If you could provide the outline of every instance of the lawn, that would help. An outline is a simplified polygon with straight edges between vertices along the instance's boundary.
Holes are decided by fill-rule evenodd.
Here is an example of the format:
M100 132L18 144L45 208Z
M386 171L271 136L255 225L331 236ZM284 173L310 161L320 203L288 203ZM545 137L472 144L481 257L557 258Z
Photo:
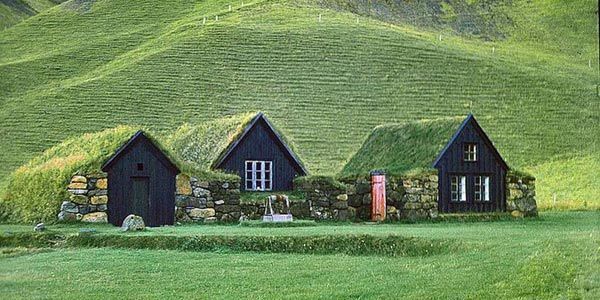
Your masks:
M7 298L73 298L102 296L112 298L257 298L458 298L597 298L600 294L599 242L600 212L550 212L543 213L539 219L470 223L440 223L365 225L324 225L288 228L258 228L234 226L179 226L157 229L133 235L245 235L324 235L365 234L382 236L391 234L430 239L451 239L465 245L458 250L432 255L397 257L354 255L271 254L252 252L208 252L98 248L68 248L58 247L47 249L3 248L0 258L0 293ZM1 225L2 233L31 231L30 226ZM78 232L78 226L51 226L51 231L69 234ZM108 226L95 226L100 235L121 235L116 228Z

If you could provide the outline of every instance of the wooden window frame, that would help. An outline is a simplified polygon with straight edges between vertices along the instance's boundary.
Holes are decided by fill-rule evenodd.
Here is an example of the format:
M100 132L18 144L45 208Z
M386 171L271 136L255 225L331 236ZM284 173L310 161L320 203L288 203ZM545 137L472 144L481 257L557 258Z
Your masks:
M244 184L245 190L250 191L271 191L273 184L273 173L272 171L273 165L272 161L250 160L245 160ZM260 175L260 178L257 178L257 175ZM250 173L250 177L248 176Z
M474 201L479 202L491 202L490 195L491 176L487 175L477 175L479 176L474 176Z
M463 160L466 162L476 162L478 158L478 144L476 143L464 143L463 148Z
M456 174L454 175L450 175L450 187L451 199L450 197L451 202L462 203L467 202L467 175Z

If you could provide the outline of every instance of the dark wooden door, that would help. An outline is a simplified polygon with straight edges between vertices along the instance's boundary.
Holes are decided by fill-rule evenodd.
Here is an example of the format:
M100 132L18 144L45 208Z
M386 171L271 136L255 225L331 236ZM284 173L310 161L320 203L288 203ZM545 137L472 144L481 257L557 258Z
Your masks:
M141 216L145 220L149 220L149 214L148 216L149 206L149 177L132 177L132 191L131 189L132 198L130 204L130 213L135 214Z

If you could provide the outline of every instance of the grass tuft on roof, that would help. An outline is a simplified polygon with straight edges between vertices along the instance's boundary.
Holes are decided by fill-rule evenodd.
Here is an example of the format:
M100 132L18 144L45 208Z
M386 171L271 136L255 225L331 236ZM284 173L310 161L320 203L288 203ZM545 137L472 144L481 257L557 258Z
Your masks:
M351 157L342 170L340 175L344 177L367 174L371 170L378 169L383 170L392 175L405 175L432 170L432 163L457 130L465 117L451 117L417 121L400 124L389 124L378 126L374 129L357 152Z

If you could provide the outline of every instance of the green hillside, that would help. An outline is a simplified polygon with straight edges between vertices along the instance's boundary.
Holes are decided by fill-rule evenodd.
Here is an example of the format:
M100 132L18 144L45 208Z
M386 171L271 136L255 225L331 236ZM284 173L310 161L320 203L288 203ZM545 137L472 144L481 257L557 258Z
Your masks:
M2 30L12 26L27 18L52 7L66 0L0 0L0 30Z
M600 106L596 88L598 82L596 1L587 0L568 7L569 1L510 1L487 9L476 0L448 1L461 19L483 22L477 16L492 11L508 18L506 22L496 22L491 35L466 30L451 21L428 24L383 18L375 10L355 11L365 1L243 1L180 1L77 0L56 6L0 32L0 174L0 178L45 149L67 138L120 125L139 124L160 133L173 130L185 123L194 124L249 111L263 111L295 141L298 153L313 174L337 174L375 126L385 123L399 123L474 113L511 166L533 170L551 160L577 160L599 153L597 133L600 129ZM576 190L586 190L586 186L576 184ZM415 8L413 15L418 17L421 11Z

